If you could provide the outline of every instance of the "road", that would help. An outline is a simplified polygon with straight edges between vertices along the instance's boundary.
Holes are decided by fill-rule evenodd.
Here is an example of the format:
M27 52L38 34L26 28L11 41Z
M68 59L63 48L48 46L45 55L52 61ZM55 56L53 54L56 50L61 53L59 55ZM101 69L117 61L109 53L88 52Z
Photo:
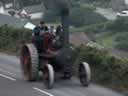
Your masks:
M87 88L81 86L79 82L76 78L72 78L72 80L68 81L68 80L66 81L58 79L57 79L53 89L52 90L48 90L44 87L43 82L42 80L36 82L32 82L30 83L23 80L21 75L19 59L15 56L11 56L4 54L0 53L0 96L124 96L111 90L94 84L92 84Z

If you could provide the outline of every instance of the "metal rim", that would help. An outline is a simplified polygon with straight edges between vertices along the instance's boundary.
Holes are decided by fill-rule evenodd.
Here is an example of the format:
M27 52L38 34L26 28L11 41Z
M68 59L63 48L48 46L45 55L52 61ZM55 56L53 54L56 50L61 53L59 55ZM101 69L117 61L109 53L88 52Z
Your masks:
M46 65L44 71L44 81L45 85L48 89L52 89L53 88L54 80L54 70L52 66L53 65L47 64Z
M83 86L88 86L91 80L91 73L90 69L89 64L88 64L84 62L80 64L79 69L79 75L80 81Z

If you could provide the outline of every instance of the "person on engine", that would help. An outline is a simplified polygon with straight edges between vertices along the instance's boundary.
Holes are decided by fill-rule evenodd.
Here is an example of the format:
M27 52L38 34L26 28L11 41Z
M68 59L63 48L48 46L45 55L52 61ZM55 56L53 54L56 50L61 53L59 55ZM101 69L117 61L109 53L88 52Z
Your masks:
M36 35L40 36L38 35L42 34L42 32L45 32L43 31L48 30L48 27L46 26L44 21L40 21L39 25L38 25L33 29L32 36L38 36Z
M33 42L37 48L38 52L41 53L54 55L53 47L53 43L54 37L52 33L53 32L48 32L50 31L43 21L41 21L39 25L34 28L32 35L34 39L33 38Z
M40 21L39 25L38 25L33 29L32 34L32 41L35 45L36 46L39 53L43 51L44 46L41 45L43 44L44 45L42 42L46 41L44 39L44 35L43 37L44 33L46 33L48 31L48 27L46 26L44 21Z

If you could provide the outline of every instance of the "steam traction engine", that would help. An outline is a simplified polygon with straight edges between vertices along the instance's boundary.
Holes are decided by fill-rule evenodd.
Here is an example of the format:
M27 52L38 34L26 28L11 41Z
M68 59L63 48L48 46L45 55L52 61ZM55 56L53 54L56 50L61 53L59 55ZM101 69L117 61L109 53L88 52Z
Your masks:
M69 79L72 77L72 73L74 72L73 66L73 62L72 58L74 54L74 50L73 49L69 47L69 33L68 26L69 28L68 18L69 12L68 8L62 8L60 14L61 12L62 27L63 31L62 36L62 44L61 48L57 49L58 50L53 50L49 52L46 52L40 51L36 44L32 42L33 43L27 43L22 46L21 51L20 59L21 63L22 71L24 79L28 81L34 81L38 79L39 73L41 71L43 73L44 83L48 89L52 88L55 80L55 75L56 73L60 73L65 79ZM91 74L89 65L87 63L83 62L82 61L79 65L78 69L80 81L82 85L87 86L90 82L91 78ZM42 37L41 40L39 40L41 47L44 44L42 38L46 38L44 37Z

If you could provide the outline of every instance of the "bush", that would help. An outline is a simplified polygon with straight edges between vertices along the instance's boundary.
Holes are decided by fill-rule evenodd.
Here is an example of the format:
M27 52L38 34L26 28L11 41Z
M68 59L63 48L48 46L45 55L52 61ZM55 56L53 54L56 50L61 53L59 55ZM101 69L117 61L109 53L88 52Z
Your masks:
M127 73L128 71L128 61L121 58L110 55L107 51L103 50L99 50L95 48L82 46L77 49L79 53L78 55L80 55L77 57L81 58L79 60L85 61L89 63L91 67L92 71L92 80L97 83L99 84L106 85L106 86L120 90L125 89L123 88L128 88L128 81L127 83L128 77Z
M85 31L83 32L89 32L87 33L91 32L95 34L96 33L108 32L107 26L112 23L110 21L106 21L108 22L105 22L97 24L92 25L85 27Z
M88 32L88 33L92 32L93 33L108 32L118 33L121 32L127 32L128 30L128 26L127 28L128 24L128 18L126 17L124 17L120 18L122 17L118 18L117 20L113 21L100 22L95 24L95 23L91 25L82 27L77 29L76 30L84 32ZM95 20L95 17L94 18Z
M117 43L115 47L122 50L128 51L128 41L127 43L128 39L128 33L126 32L121 33L123 32L121 32L116 38L115 40Z
M118 20L112 21L114 22L109 25L108 26L108 30L111 30L113 32L124 32L128 31L128 26L127 28L128 24L128 18L126 17L121 17L117 19Z
M18 29L7 26L4 26L0 27L0 50L9 51L14 52L18 52L20 45L22 42L23 41L29 41L31 36L31 34L30 30L22 29Z
M71 32L84 32L90 34L92 33L94 35L96 33L108 32L108 29L107 28L110 23L111 25L111 21L109 21L105 22L96 24L88 25L90 26L85 26L77 28L73 28L72 27Z

